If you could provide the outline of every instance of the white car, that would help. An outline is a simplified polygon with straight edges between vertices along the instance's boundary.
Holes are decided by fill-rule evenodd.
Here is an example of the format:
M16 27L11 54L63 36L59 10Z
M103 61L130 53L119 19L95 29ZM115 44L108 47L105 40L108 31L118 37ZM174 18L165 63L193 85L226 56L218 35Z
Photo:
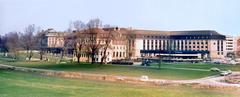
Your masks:
M222 71L218 68L214 67L209 70L215 72L219 72Z
M230 70L226 70L228 71L221 71L220 75L222 76L226 76L232 74L232 71Z

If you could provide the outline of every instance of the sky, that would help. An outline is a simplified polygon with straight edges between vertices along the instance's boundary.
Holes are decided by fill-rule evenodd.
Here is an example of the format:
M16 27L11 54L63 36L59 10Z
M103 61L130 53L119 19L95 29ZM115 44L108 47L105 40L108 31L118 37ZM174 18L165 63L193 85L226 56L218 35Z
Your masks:
M163 30L166 31L191 30L215 30L220 33L225 35L240 36L240 0L0 0L0 34L2 34L13 31L23 31L24 27L30 24L34 24L42 28L42 29L53 28L58 31L64 31L69 28L69 22L79 20L86 22L90 19L98 18L102 20L103 24L108 24L121 27L131 27L135 29Z

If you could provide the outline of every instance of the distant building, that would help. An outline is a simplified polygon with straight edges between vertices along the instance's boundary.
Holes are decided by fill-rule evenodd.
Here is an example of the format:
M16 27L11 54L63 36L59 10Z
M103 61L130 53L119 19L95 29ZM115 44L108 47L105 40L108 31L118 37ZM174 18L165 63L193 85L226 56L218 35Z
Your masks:
M238 37L236 38L237 46L236 48L237 56L238 57L240 58L240 37Z
M44 42L42 46L44 50L45 51L51 53L59 53L63 51L64 43L64 39L65 33L61 32L58 32L52 29L48 29L43 32L45 32L45 36L43 38L43 42Z
M132 59L153 58L161 57L165 60L172 61L200 61L207 60L211 61L216 60L220 60L224 59L228 51L234 51L234 46L231 45L234 44L234 40L230 37L227 37L218 33L218 32L211 30L207 30L185 31L164 31L146 30L142 30L127 28L113 28L117 34L117 38L111 41L111 47L107 51L107 62L110 62L114 60L127 59ZM47 47L49 49L61 49L64 45L64 40L63 36L66 34L62 33L58 33L54 31L50 32L46 35L48 44ZM99 49L98 54L95 60L99 62L102 56L102 51L103 50ZM105 33L111 28L102 28L100 32ZM96 40L104 45L104 38L100 38ZM240 39L239 41L239 48L240 46ZM85 54L83 57L87 57ZM82 58L86 61L86 59Z
M224 59L224 58L226 54L225 49L226 51L226 38L225 36L220 34L215 31L209 30L184 31L163 31L141 30L133 30L136 34L137 35L136 42L136 50L135 54L137 58L145 57L149 57L162 56L162 57L168 59L168 57L170 61L178 61L199 60L219 60Z
M237 38L232 36L226 36L226 53L235 53L237 49Z

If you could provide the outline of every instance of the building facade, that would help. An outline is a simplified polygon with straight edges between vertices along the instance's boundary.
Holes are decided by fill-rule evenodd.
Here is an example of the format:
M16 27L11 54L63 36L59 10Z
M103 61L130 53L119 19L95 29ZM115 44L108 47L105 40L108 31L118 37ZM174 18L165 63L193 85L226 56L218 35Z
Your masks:
M44 31L42 32L44 32L44 36L41 38L43 38L42 41L42 50L43 48L45 52L54 53L59 53L63 51L64 46L65 42L64 38L66 34L67 33L62 32L58 32L52 29L48 29Z
M208 30L192 31L162 31L140 30L134 30L135 32L138 36L136 39L136 50L135 54L137 58L146 57L153 57L160 56L164 58L165 60L174 61L193 60L191 61L198 60L219 60L224 59L224 58L226 54L225 49L226 51L226 38L225 36L220 34L215 31Z
M236 49L236 54L239 59L240 57L240 37L237 37L236 40L237 43L235 44L237 44Z
M156 58L160 57L164 60L173 61L200 61L207 60L212 61L217 60L221 60L225 58L227 52L232 50L231 44L232 40L229 36L226 42L226 36L222 35L215 31L209 30L184 31L162 31L144 30L140 30L128 28L113 28L115 33L115 38L111 40L109 48L107 50L107 62L110 62L114 60L129 59L133 59L133 60L137 59L148 58ZM52 47L53 43L56 46L57 43L59 47L63 46L64 41L60 36L53 34L55 35L49 33L48 36L49 37L48 42L48 47ZM96 61L100 62L102 56L103 51L100 47L97 57L96 56ZM109 28L102 28L100 32L103 33L107 33L109 30ZM104 44L105 38L100 38L95 41ZM54 36L58 36L59 40L54 38ZM60 42L51 42L54 40L58 40ZM86 57L85 59L84 61L86 61Z
M232 36L226 36L226 53L235 53L237 49L237 38Z

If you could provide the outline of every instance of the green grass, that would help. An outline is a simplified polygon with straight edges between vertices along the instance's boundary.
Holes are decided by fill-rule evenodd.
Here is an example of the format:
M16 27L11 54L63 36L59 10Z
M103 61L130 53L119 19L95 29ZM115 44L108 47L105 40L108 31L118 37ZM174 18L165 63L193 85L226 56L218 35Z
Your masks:
M196 79L214 75L218 74L216 72L212 72L211 73L210 68L215 67L225 70L229 69L232 70L239 70L240 72L240 67L238 64L237 66L223 65L201 64L202 63L193 64L187 63L183 64L169 63L163 63L162 66L163 68L159 70L156 65L152 65L151 68L145 68L137 66L126 66L106 65L92 64L86 63L82 63L80 64L76 63L58 64L55 62L37 62L17 61L13 62L10 58L0 57L0 63L12 65L16 66L20 66L34 68L48 69L52 70L71 71L82 72L100 74L117 75L126 76L139 77L143 75L146 75L150 77L148 78L170 79L174 79L172 80L178 79L182 80L183 79ZM209 70L209 71L189 70L179 69L177 68L181 68L200 69Z
M239 94L239 90L234 90L228 91L218 90L200 89L196 89L185 86L171 87L172 86L158 87L153 87L134 85L130 84L118 83L107 82L87 80L71 79L57 78L53 77L49 77L37 75L18 72L8 71L4 71L0 70L0 97L237 97Z
M240 65L235 65L219 64L213 64L197 63L164 63L163 62L162 67L171 68L183 68L198 69L202 69L209 70L209 69L214 67L218 68L222 70L229 70L236 71L240 71ZM155 65L152 65L156 67L157 67L156 63Z
M184 70L180 70L164 68L160 70L156 68L147 68L132 66L126 66L106 65L93 64L85 63L80 63L82 64L75 63L59 64L48 62L28 62L24 61L12 62L5 62L0 61L0 63L8 64L16 66L20 66L34 68L48 69L52 70L71 71L91 73L100 74L117 75L126 76L139 77L143 75L146 75L150 77L148 78L170 79L195 79L209 76L216 75L216 73L215 72L205 71Z

